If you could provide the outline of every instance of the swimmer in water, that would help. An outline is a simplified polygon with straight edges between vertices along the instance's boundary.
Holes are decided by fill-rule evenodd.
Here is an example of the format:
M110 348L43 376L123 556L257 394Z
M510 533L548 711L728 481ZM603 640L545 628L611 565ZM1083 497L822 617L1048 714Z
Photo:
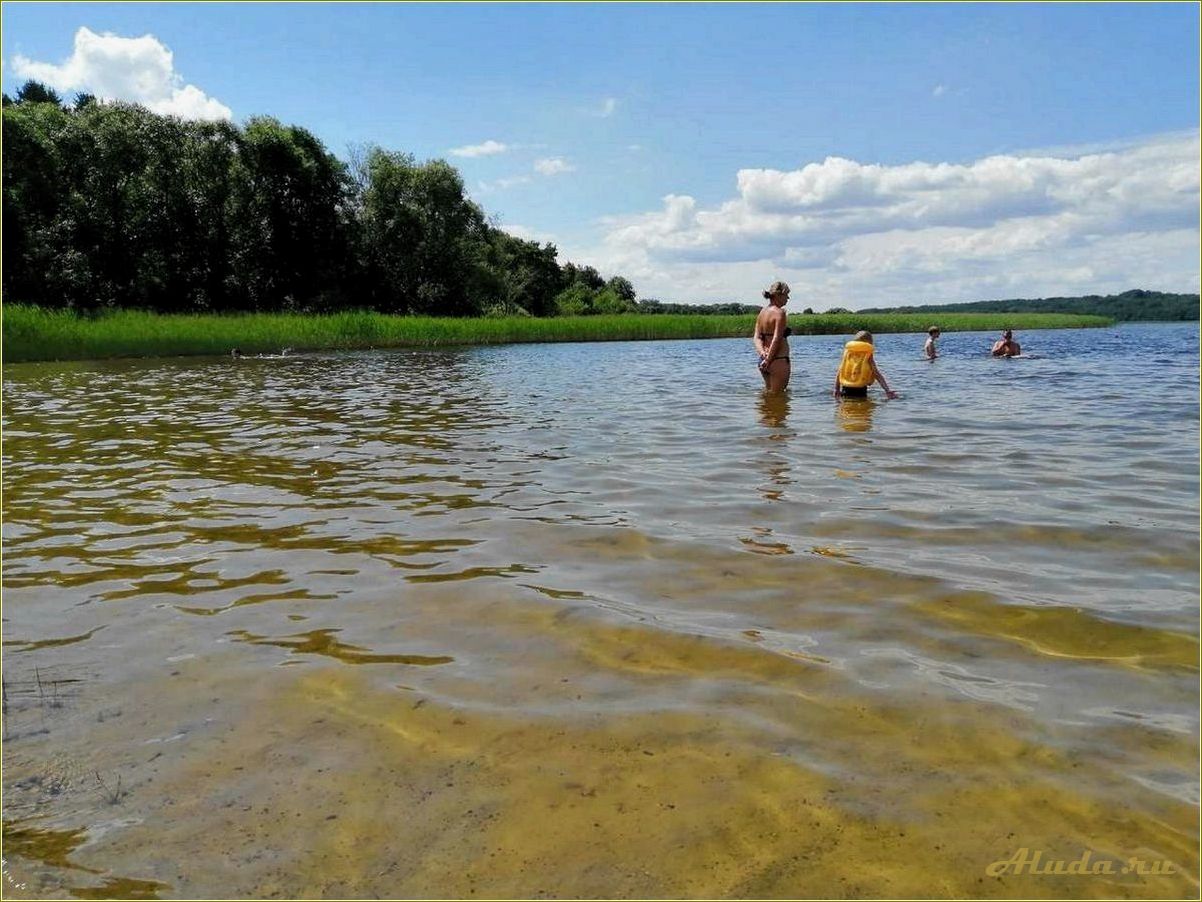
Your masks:
M1013 340L1012 330L1007 329L1002 334L1002 339L998 340L993 346L990 353L994 357L1013 357L1021 355L1021 348L1018 342Z
M938 356L936 342L941 333L939 327L933 326L927 330L928 336L923 348L924 356L928 359L933 360Z

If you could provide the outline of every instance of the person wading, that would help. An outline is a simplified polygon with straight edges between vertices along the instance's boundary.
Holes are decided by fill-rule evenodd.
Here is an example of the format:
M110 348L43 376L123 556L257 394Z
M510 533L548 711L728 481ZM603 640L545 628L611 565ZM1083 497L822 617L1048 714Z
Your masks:
M781 281L775 281L762 294L768 302L758 314L753 335L753 342L760 359L759 368L766 390L773 393L783 392L787 388L791 373L788 338L791 333L784 308L788 301L790 290L788 285Z

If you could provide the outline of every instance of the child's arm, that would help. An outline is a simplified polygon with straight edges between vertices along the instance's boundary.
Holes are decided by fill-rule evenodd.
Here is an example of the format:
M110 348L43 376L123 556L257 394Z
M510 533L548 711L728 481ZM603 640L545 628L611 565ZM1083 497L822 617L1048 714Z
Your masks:
M887 398L894 399L898 397L898 393L889 389L888 385L883 374L876 365L874 358L872 364L875 380L879 383L884 390Z
M839 376L839 370L836 370L835 379L834 377L833 396L839 399L840 395L841 384Z

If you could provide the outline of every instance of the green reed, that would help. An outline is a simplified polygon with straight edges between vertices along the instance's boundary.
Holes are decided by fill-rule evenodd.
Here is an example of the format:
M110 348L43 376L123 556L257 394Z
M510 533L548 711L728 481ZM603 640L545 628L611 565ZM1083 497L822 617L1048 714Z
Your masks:
M327 314L164 315L128 310L94 316L8 303L3 308L3 355L6 362L195 355L228 355L235 346L245 354L276 353L286 347L298 351L310 350L546 342L687 339L751 336L755 315L626 314L538 319L526 317L446 318L388 315L359 311ZM851 334L863 328L878 333L923 331L936 324L945 332L1090 327L1112 325L1113 320L1096 316L1036 313L842 314L791 315L788 320L795 334Z

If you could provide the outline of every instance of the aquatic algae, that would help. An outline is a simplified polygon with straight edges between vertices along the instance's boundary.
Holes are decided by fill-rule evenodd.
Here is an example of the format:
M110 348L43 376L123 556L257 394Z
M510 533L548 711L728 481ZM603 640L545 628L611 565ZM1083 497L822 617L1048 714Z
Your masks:
M373 653L359 646L339 641L334 635L341 630L329 628L313 630L308 632L281 637L270 637L252 634L244 630L231 631L229 635L234 636L236 640L256 645L270 645L288 649L294 654L312 654L330 657L345 663L356 664L401 664L426 666L450 663L455 658L444 655L433 656L404 654L383 654Z
M915 603L914 610L978 634L1014 641L1042 655L1098 661L1144 669L1177 668L1188 671L1198 670L1199 646L1197 637L1169 630L1102 619L1081 609L1062 606L1037 607L1002 603L979 593L955 593L942 598Z

